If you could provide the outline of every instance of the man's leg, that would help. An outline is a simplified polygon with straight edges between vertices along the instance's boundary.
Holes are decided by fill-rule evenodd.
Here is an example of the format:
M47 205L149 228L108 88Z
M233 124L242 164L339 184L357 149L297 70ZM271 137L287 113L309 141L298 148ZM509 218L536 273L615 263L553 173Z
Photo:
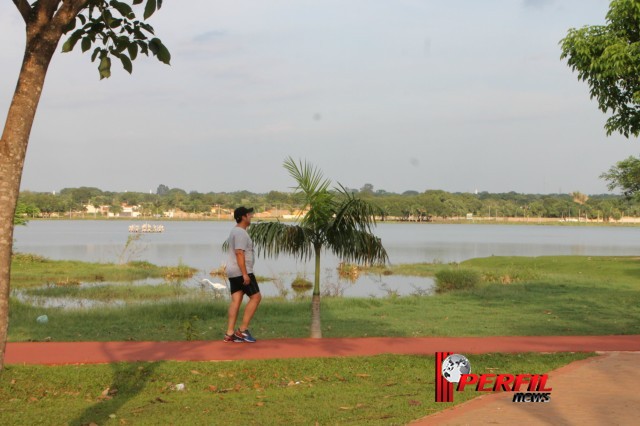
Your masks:
M228 335L233 335L237 318L242 302L244 294L242 291L237 291L231 294L231 300L228 312L228 327L226 333Z
M249 324L256 311L259 304L261 300L261 293L258 292L250 296L247 304L244 311L242 323L239 330L244 331L249 328Z

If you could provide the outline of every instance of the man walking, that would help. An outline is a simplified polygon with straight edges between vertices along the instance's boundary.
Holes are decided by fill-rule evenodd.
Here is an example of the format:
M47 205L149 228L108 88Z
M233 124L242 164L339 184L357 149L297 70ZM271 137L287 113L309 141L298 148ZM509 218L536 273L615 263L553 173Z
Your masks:
M253 243L246 230L250 226L254 208L246 208L242 206L234 210L234 218L237 224L231 231L228 240L229 255L226 267L226 271L230 283L231 301L228 313L228 327L224 338L224 342L243 342L256 343L248 328L251 320L254 315L261 300L260 288L253 273L254 257ZM240 327L234 331L237 318L245 294L249 297Z

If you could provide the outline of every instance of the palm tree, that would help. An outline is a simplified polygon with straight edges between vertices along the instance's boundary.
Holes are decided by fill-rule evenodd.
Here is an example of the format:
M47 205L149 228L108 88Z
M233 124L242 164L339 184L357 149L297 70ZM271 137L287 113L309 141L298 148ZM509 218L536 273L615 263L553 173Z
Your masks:
M322 172L306 162L296 162L290 157L284 161L284 166L296 181L295 194L303 199L304 209L309 211L294 224L287 224L279 222L262 222L250 226L249 232L258 253L267 256L277 256L281 253L290 254L308 260L315 256L315 275L312 304L311 338L322 338L320 318L320 257L323 249L327 249L346 261L373 263L385 263L389 258L379 238L372 234L371 230L375 223L375 216L380 214L377 208L366 202L357 198L340 185L336 192L330 192L329 187L331 182L323 177Z

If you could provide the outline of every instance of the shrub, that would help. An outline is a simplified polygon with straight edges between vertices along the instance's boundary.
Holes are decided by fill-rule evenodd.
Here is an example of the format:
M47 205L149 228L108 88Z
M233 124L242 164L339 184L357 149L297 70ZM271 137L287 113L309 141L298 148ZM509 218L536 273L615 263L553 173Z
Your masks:
M178 266L170 267L166 267L163 275L165 279L171 280L175 280L183 278L190 278L194 275L197 270L184 264L180 261Z
M435 275L436 281L436 292L444 292L453 290L470 289L475 288L481 280L481 276L478 271L466 269L459 269L447 269L438 271Z
M292 288L297 289L307 290L312 288L313 287L313 283L303 277L297 276L293 281L291 285Z

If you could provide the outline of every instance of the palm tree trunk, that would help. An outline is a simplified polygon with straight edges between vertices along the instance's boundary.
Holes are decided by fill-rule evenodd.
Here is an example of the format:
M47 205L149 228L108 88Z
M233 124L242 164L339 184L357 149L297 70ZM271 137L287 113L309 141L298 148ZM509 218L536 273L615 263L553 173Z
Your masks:
M10 273L14 226L13 221L19 192L22 173L28 142L48 67L62 33L60 29L48 30L44 22L39 21L27 27L27 41L21 70L0 142L0 372L3 368L8 329L10 284Z
M312 307L311 330L311 338L322 338L320 311L320 260L321 246L317 245L314 245L315 253L315 267L314 288L312 298Z

